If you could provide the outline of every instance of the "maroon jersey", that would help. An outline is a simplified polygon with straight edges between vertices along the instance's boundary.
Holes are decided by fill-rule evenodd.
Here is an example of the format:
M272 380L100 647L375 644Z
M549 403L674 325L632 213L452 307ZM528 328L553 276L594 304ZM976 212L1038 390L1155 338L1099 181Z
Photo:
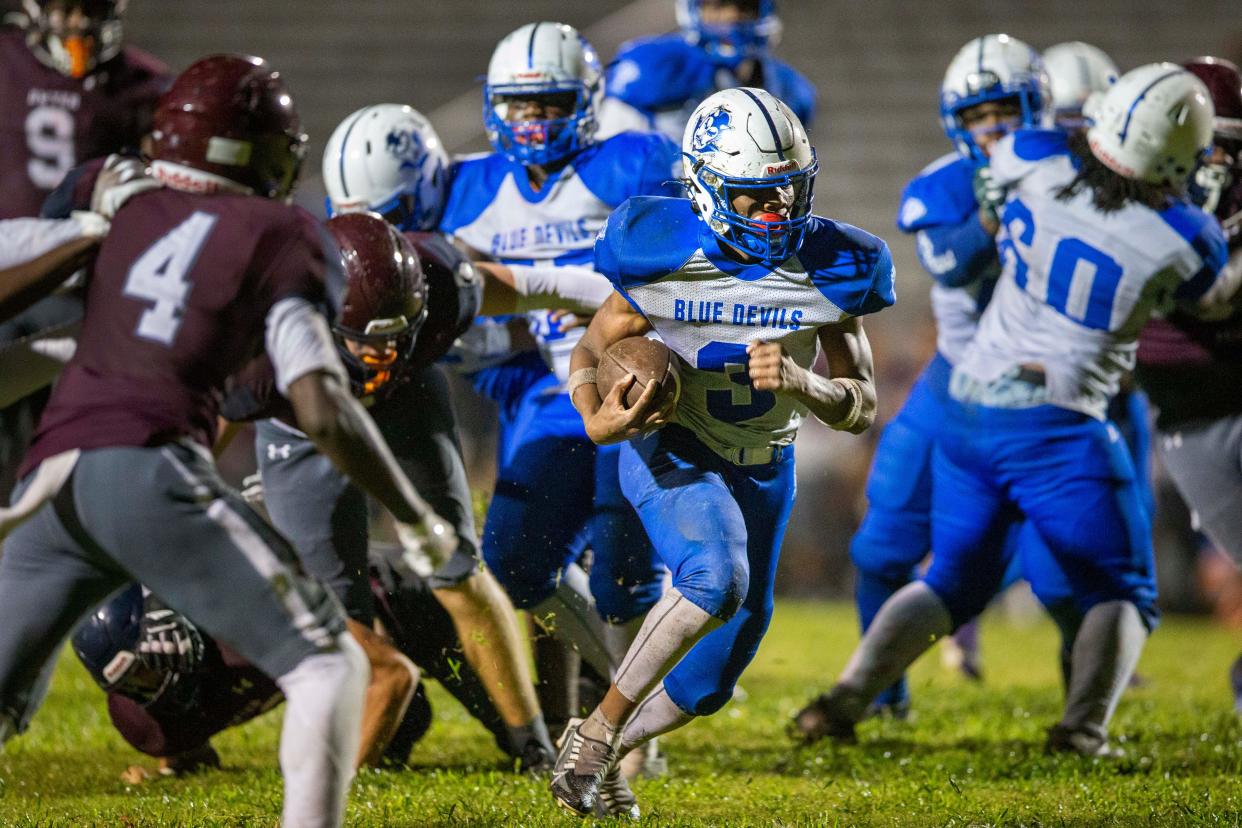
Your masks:
M148 54L127 46L121 54L85 78L73 79L41 63L27 46L23 30L0 30L0 147L5 148L0 155L0 219L37 216L44 200L70 170L85 160L136 147L149 126L153 105L172 79L166 66Z
M335 286L342 278L333 246L312 216L299 208L252 196L232 194L197 195L166 188L136 196L119 211L91 271L78 350L61 375L22 468L23 475L46 457L74 448L157 445L187 437L209 446L214 440L220 393L225 381L261 350L267 311L282 298L301 297L317 303L325 300L325 277Z

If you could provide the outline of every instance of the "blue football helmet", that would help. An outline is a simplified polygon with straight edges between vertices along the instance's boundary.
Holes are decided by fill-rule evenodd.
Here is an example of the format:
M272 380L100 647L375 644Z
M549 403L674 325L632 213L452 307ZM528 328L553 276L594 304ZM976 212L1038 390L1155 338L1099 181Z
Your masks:
M593 47L571 26L550 21L525 25L502 39L491 56L484 92L484 124L492 147L515 163L544 166L563 161L593 142L597 128L596 109L601 90L602 67ZM532 99L541 100L555 99L556 104L568 112L565 117L530 119L510 118L510 106Z
M83 621L73 634L71 642L74 651L95 682L105 691L119 693L142 704L148 704L161 696L177 679L176 673L152 669L144 665L138 654L145 603L142 585L135 583L123 589L101 605Z
M946 134L960 154L982 165L988 160L959 116L964 110L987 102L1016 98L1021 110L1021 127L1050 126L1049 112L1051 99L1049 80L1039 53L1023 42L1004 34L989 34L970 41L957 54L950 63L941 86L940 103L941 121Z
M734 5L753 7L755 14L754 18L727 24L717 24L704 22L702 15L703 0L677 0L676 9L678 24L686 38L714 56L727 60L760 57L779 40L782 24L776 12L776 0L750 0L744 3L737 0L726 0Z

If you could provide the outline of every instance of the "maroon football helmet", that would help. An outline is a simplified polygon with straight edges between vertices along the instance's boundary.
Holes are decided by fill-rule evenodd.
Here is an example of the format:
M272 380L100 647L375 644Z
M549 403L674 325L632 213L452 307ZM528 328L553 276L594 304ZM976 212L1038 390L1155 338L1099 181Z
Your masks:
M1215 109L1214 130L1214 160L1209 159L1196 170L1191 183L1191 196L1207 210L1214 212L1222 223L1242 210L1242 77L1237 66L1230 61L1214 57L1199 57L1184 63L1184 67L1199 78L1207 86Z
M370 396L409 369L410 360L419 332L427 317L427 284L416 248L401 234L375 213L351 213L334 216L325 224L340 248L347 282L346 295L333 327L358 396Z
M90 74L100 65L117 56L122 49L123 27L121 19L129 0L23 0L22 6L29 23L27 27L29 45L41 62L70 77L82 78Z
M290 195L305 154L306 135L302 131L296 108L280 74L261 58L237 55L212 55L194 63L177 77L168 91L159 99L153 118L153 159L187 167L244 185L263 197L282 199ZM202 186L202 182L186 181L187 189Z

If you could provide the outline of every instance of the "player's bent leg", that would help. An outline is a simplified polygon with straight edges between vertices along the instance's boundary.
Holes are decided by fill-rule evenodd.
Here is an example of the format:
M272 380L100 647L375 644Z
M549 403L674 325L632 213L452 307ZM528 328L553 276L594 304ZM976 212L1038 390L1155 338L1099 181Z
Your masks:
M418 669L406 656L399 652L382 636L351 618L347 623L349 631L367 657L371 679L366 689L359 749L354 767L375 767L380 764L386 748L400 726L414 693L420 674Z
M924 580L908 584L887 601L855 650L833 689L813 700L795 717L790 733L808 742L828 737L841 741L854 741L854 724L862 718L873 699L936 641L980 613L1002 582L1006 562L1000 551L1011 517L1006 514L1002 495L976 465L959 466L948 457L942 445L937 449L932 517L934 557Z
M273 525L291 544L305 571L328 586L341 602L349 616L366 625L370 624L373 612L367 569L368 510L365 494L351 483L310 441L271 421L256 423L256 451L267 511Z
M929 364L895 418L885 428L878 443L866 487L868 509L850 545L850 557L857 570L855 596L861 630L865 633L885 601L916 576L916 567L930 551L931 465L934 442L934 430L942 417L936 389L947 382L948 364L939 356ZM876 697L874 710L902 717L910 710L908 689L904 675Z
M1242 414L1190 426L1162 435L1161 452L1163 462L1179 491L1197 515L1205 534L1242 567L1242 510L1237 507L1242 501Z
M342 635L337 638L338 651L308 656L290 671L276 678L286 700L279 755L285 782L285 801L282 816L283 825L333 826L342 824L349 786L358 750L363 696L368 681L367 658L351 636Z
M346 631L341 607L321 585L299 574L292 549L271 527L221 482L207 457L197 449L172 443L158 448L110 448L84 452L74 475L75 504L82 528L105 554L207 633L277 680L287 700L280 755L285 779L284 824L337 826L343 817L346 795L358 749L363 696L369 675L365 656ZM149 485L119 489L112 483L119 479L142 479Z
M620 481L620 445L599 447L596 458L594 508L590 528L590 546L594 555L590 576L590 586L599 614L613 627L638 629L632 622L644 616L655 604L663 593L665 570L633 506L625 497Z
M477 672L505 723L509 736L511 752L518 757L523 768L533 772L547 770L554 755L549 735L535 693L524 638L512 604L491 572L471 560L467 573L436 573L431 580L434 595L452 618L467 661Z
M1107 724L1131 676L1147 636L1156 623L1154 564L1150 520L1128 453L1111 425L1069 412L1040 413L1038 409L1032 415L1042 427L1009 440L1004 466L1022 469L1022 476L1015 475L1012 489L1020 507L1036 527L1068 579L1083 620L1073 644L1070 681L1064 716L1049 734L1049 748L1096 755L1113 755L1107 739Z
M42 701L58 647L82 615L124 581L124 577L111 563L93 554L92 549L82 549L60 520L54 503L48 503L6 538L0 560L0 690L0 744L25 729ZM24 490L24 482L15 491L15 498ZM69 491L61 496L71 501Z

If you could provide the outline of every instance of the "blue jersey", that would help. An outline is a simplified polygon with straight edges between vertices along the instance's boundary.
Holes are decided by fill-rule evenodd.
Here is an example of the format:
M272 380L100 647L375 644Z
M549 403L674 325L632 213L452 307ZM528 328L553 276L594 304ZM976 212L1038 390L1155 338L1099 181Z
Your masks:
M606 72L606 97L600 117L602 133L610 134L623 129L641 129L659 132L680 143L688 118L698 104L716 91L741 85L731 65L689 42L681 34L674 33L635 40L623 45ZM760 76L746 85L761 86L787 104L809 131L814 120L816 89L812 83L788 64L770 55L760 58Z
M932 309L937 322L937 349L952 363L956 363L975 334L979 316L990 297L1000 270L995 241L980 225L973 185L975 166L973 162L954 153L945 156L928 166L909 182L903 192L897 224L902 232L915 234L919 261L935 281L931 291Z
M994 384L1024 365L1040 365L1046 377L1045 402L1104 419L1107 402L1116 393L1121 375L1133 367L1137 334L1154 310L1178 300L1193 302L1213 287L1228 258L1223 232L1213 216L1184 201L1172 201L1159 211L1133 202L1106 214L1095 207L1087 187L1066 199L1057 195L1078 173L1064 133L1048 130L1021 130L1002 140L993 151L991 165L995 182L1008 188L1000 240L1005 268L994 298L982 318L975 340L956 367L951 386L955 397L998 407L1023 406L1006 398L1007 388Z
M751 389L747 369L746 345L757 340L779 342L798 364L809 369L819 352L818 328L849 318L875 312L894 303L894 271L889 249L882 240L854 227L813 216L799 252L778 266L741 264L723 254L719 242L693 210L689 199L635 198L614 213L596 245L596 266L648 321L677 358L682 386L675 418L720 454L734 448L758 448L791 443L807 410L789 396Z
M551 173L538 192L532 188L525 167L497 153L465 159L456 163L448 202L440 228L473 248L503 264L591 264L594 240L612 211L632 195L679 195L680 158L676 147L662 136L626 132L585 148L563 167ZM580 327L567 336L542 312L531 313L532 330L550 367L566 380L569 354L583 331Z

